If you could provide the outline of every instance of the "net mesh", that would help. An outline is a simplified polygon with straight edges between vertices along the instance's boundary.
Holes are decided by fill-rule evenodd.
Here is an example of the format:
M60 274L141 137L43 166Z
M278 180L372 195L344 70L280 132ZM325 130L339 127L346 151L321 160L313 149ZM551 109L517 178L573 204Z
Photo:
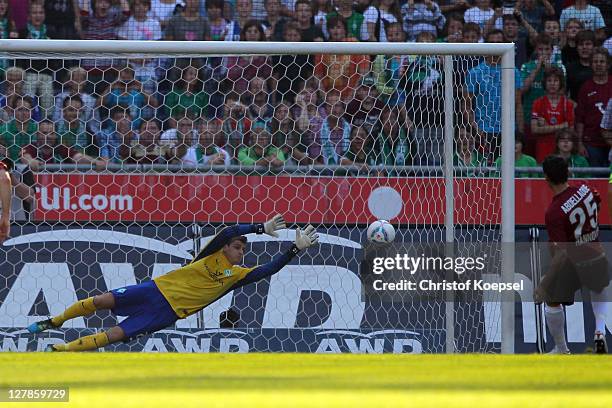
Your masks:
M313 223L321 234L321 242L275 276L230 292L206 309L154 335L130 343L106 347L110 350L213 351L448 352L449 337L454 350L473 352L500 351L499 299L464 298L378 302L363 296L359 268L366 225L377 219L387 219L397 227L396 242L443 242L445 238L444 122L444 57L436 55L244 55L32 54L2 54L8 63L1 102L0 154L13 170L16 195L13 214L17 220L0 256L0 341L1 350L41 350L47 345L113 326L123 318L104 312L67 322L62 328L37 337L26 335L23 327L48 315L58 314L76 300L159 276L185 263L225 224L261 222L280 212L291 226ZM492 60L485 64L485 57L452 56L455 240L482 243L499 241L501 186L495 166L499 156L501 69ZM245 265L263 264L286 249L294 235L284 230L278 240L251 236ZM240 315L236 323L226 316L230 307Z

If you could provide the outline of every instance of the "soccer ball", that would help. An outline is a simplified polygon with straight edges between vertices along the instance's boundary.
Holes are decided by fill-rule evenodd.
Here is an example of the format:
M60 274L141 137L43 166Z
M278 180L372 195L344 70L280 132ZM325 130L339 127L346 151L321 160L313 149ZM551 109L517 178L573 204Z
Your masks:
M377 243L390 243L394 241L395 237L395 230L393 226L387 221L383 220L377 220L369 225L367 232L367 238L370 242Z

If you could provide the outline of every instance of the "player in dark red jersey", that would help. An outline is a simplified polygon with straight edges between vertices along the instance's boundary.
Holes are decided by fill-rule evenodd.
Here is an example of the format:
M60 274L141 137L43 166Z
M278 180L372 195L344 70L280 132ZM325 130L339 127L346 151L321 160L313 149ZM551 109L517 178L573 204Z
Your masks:
M572 305L576 291L583 287L590 290L592 307L594 312L596 328L594 339L596 353L607 353L605 335L606 301L603 290L609 285L608 263L604 250L598 238L599 229L598 218L600 199L599 195L585 184L575 187L568 185L568 166L566 161L558 156L548 156L542 164L546 180L554 195L551 203L546 212L545 222L549 238L552 261L550 267L536 290L536 301L546 301L545 312L547 325L555 343L554 353L569 354L564 333L565 317L562 305Z
M0 216L0 243L4 241L9 236L10 224L11 193L12 189L11 179L6 164L0 161L0 203L2 207L2 212Z

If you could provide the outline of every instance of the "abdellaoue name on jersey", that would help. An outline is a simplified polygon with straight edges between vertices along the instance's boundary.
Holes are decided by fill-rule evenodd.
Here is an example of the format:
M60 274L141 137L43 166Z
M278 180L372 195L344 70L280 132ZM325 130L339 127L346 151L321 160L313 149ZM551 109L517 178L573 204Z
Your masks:
M581 247L579 251L575 249L571 251L572 260L587 259L601 254L603 250L599 241L598 208L600 201L599 196L591 190L588 186L583 184L579 187L570 186L565 190L554 197L546 213L545 220L550 242L558 242L576 243L572 247L576 248Z

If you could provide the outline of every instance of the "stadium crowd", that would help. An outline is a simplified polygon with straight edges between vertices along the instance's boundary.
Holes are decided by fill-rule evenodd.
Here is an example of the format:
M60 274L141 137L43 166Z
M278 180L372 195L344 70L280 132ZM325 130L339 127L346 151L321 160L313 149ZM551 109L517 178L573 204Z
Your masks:
M442 58L437 56L301 55L220 57L115 59L111 58L77 59L73 55L64 59L0 59L3 82L0 104L0 156L22 171L18 192L27 202L33 183L30 170L39 171L45 164L78 163L102 170L113 164L244 165L278 169L311 164L346 166L389 175L384 166L440 165L442 158L444 115ZM612 3L608 0L355 0L45 0L0 0L0 37L5 38L125 40L339 42L514 42L516 46L516 166L535 167L552 151L561 154L574 167L602 167L610 165L612 99L611 54ZM499 165L501 68L499 58L454 56L456 166L475 167ZM535 176L525 171L517 177Z

